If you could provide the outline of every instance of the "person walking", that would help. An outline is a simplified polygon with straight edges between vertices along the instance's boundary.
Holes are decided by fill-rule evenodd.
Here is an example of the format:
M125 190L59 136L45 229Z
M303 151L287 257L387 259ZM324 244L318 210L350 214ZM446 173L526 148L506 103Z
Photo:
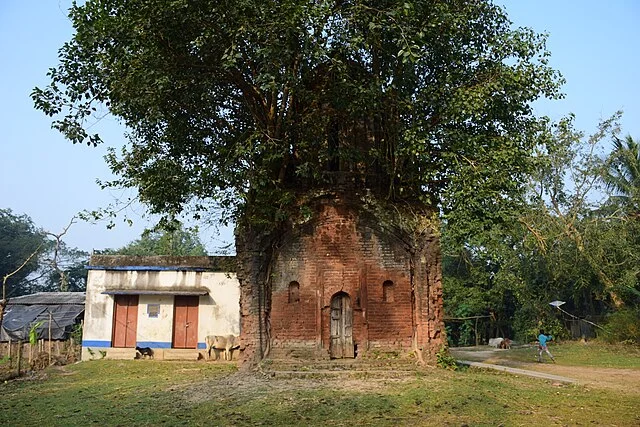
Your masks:
M549 351L546 343L553 340L553 336L545 334L544 330L540 330L538 338L538 357L537 361L542 363L542 355L544 351L551 359L555 364L555 359Z

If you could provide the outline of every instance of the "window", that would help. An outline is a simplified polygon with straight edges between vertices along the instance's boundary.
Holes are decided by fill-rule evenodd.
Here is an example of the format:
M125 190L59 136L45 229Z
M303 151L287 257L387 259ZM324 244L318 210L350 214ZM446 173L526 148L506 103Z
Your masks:
M159 318L160 304L148 304L147 307L147 313L149 318Z
M299 283L295 281L293 281L289 283L288 292L288 302L290 303L294 303L299 302L300 298L299 293Z
M383 301L386 302L393 302L394 300L394 285L392 281L388 280L383 283Z

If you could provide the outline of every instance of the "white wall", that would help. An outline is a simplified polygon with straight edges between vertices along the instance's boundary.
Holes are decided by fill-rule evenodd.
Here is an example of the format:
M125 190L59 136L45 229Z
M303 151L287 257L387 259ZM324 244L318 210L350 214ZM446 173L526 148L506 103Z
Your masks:
M173 307L174 297L171 295L140 295L139 299L137 325L137 341L144 347L157 347L163 343L170 345L172 338L173 314ZM158 304L160 309L157 318L150 318L148 312L148 304Z
M107 271L103 270L89 270L88 274L85 307L85 314L83 330L83 347L109 347L111 341L114 303L112 296L100 294L105 290L105 284Z
M114 307L114 295L102 293L109 290L170 291L207 291L208 293L199 297L198 320L198 348L204 348L205 336L210 335L239 334L240 317L239 310L239 284L234 274L211 272L181 271L135 271L95 270L91 269L88 274L83 341L83 360L88 353L87 348L111 348ZM137 341L140 345L161 348L171 348L173 325L173 306L174 298L173 294L151 295L144 294L139 296L137 332ZM150 317L148 311L150 304L159 304L158 318Z
M239 284L235 275L231 275L226 273L203 273L202 281L210 291L208 295L200 298L199 322L199 327L198 342L203 343L206 335L223 335L230 334L239 335L240 331L240 310L239 306L240 294Z

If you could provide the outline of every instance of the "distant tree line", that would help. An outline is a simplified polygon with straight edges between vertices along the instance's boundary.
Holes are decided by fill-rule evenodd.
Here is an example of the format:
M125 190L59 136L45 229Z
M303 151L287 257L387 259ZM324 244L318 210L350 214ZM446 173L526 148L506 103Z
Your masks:
M0 279L6 278L6 299L37 292L82 291L86 290L87 272L85 267L89 261L90 253L77 248L69 247L63 240L64 232L57 235L38 227L28 215L14 213L11 209L0 209ZM185 229L178 222L165 229L145 230L139 238L119 249L106 249L100 252L104 254L198 256L208 255L195 229Z
M62 234L56 235L37 227L27 215L16 214L10 209L0 209L0 277L6 280L6 297L9 298L36 292L49 291L83 291L86 287L86 280L87 274L84 268L88 260L88 253L79 249L70 247L61 240Z
M207 251L199 237L197 229L185 229L180 223L173 223L165 228L149 229L144 231L139 239L133 241L121 248L117 249L107 249L99 252L105 255L121 255L142 256L157 255L180 256L207 256Z
M568 330L561 320L569 317L548 303L557 300L565 301L564 310L580 319L590 319L606 325L602 329L594 328L602 337L617 341L640 342L640 164L638 142L631 137L619 138L618 114L601 123L596 134L587 137L574 129L572 116L548 128L546 151L538 153L539 166L530 177L527 202L520 207L513 222L497 224L470 238L456 239L443 229L443 275L446 313L451 320L448 324L450 343L463 345L475 343L478 333L481 342L492 336L507 336L525 341L533 339L540 326L560 336L567 336ZM473 316L482 316L479 329ZM610 149L603 152L608 141Z

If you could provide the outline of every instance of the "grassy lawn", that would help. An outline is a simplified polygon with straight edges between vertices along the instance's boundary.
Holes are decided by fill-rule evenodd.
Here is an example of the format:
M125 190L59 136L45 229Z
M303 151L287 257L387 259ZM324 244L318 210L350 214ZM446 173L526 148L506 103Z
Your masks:
M556 359L557 365L609 368L623 368L640 369L640 346L607 344L596 341L591 341L586 343L571 341L554 343L549 343L549 349ZM515 347L508 351L501 351L488 357L487 361L496 361L496 358L505 361L525 363L534 363L537 358L537 346L532 345L523 347ZM547 354L542 356L545 362L549 361ZM487 347L478 347L479 351Z
M640 369L640 346L605 344L594 342L581 343L579 342L565 342L567 343L551 344L549 348L556 358L558 363L576 366L587 366L609 368L629 368Z
M559 425L640 425L640 383L621 394L618 390L582 385L562 385L543 380L472 369L453 372L440 369L427 369L403 378L352 377L303 379L282 379L260 374L241 374L231 365L200 362L122 361L99 360L58 368L51 368L34 377L0 384L0 423L11 426L58 425L62 426L95 424L114 425L365 425ZM593 363L597 366L639 369L637 349L610 349L599 346L583 353L570 346L559 345L554 348L562 363Z

